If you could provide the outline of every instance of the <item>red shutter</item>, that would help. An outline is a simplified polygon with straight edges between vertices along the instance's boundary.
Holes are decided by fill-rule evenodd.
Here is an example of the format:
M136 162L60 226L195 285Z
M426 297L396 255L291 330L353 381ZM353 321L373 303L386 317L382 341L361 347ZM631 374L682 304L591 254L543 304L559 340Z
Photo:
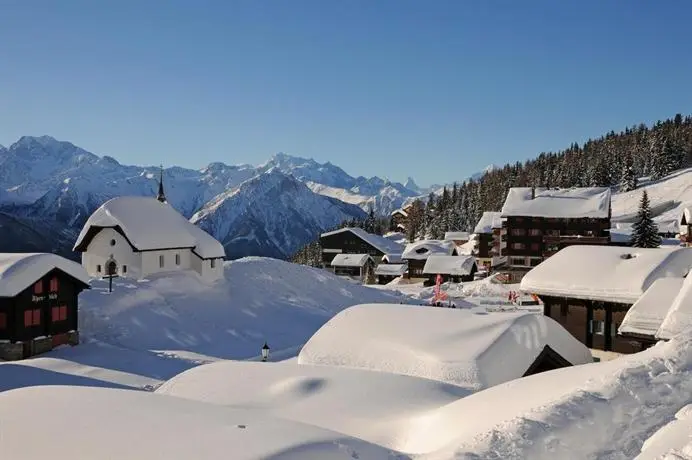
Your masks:
M60 307L56 306L55 306L51 308L51 321L54 322L59 321L60 319Z
M41 323L41 311L40 309L36 309L34 310L33 311L33 325L40 325Z
M31 327L33 324L33 320L32 311L30 310L26 310L24 313L24 326L27 327Z
M60 306L60 312L59 314L60 320L67 320L67 306L63 305L64 306Z
M53 277L50 281L50 292L58 292L59 283L57 277Z
M7 325L7 318L6 313L0 313L0 329L5 329Z
M42 294L43 290L43 284L41 279L34 284L34 294L38 295Z

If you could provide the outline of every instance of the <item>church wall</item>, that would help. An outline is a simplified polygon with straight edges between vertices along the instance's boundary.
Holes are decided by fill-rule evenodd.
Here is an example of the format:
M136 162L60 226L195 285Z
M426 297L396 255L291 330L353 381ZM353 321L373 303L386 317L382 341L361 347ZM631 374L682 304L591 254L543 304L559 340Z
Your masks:
M109 228L104 228L96 234L90 243L86 251L82 255L82 265L90 276L97 277L105 276L106 267L106 263L112 255L117 264L117 275L132 278L139 278L141 273L142 264L141 253L135 253L127 240L119 233L113 229ZM122 272L126 269L126 273ZM98 269L100 265L100 272Z
M212 281L223 278L224 274L223 265L223 259L215 259L214 263L214 267L213 269L211 259L203 260L193 254L191 268L203 277L205 280Z
M191 261L192 255L190 249L174 249L170 250L164 250L148 251L142 252L142 277L152 274L166 272L170 272L182 270L187 270L191 268ZM176 264L176 255L180 256L180 264ZM163 256L163 267L161 267L160 260L160 256Z

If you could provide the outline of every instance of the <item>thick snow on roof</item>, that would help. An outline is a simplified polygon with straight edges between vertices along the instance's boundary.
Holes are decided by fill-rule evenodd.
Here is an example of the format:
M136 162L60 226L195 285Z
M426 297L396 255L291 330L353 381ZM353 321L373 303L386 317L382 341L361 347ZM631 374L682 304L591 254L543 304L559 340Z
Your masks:
M376 267L375 271L375 275L396 276L401 276L406 272L407 268L407 264L381 264Z
M206 460L226 458L236 460L277 459L338 459L347 460L355 458L391 459L389 450L325 429L273 417L259 411L226 407L141 391L63 386L29 387L0 394L0 423L3 428L0 449L4 458L15 460L32 460L46 458L57 460L90 459L127 459ZM41 433L41 441L37 443L35 430L26 428L35 425L38 416L49 428ZM66 414L70 415L70 423L65 423Z
M58 269L78 280L88 285L90 278L82 266L72 261L51 253L0 253L0 297L14 297L53 269Z
M398 209L396 209L393 211L391 213L392 216L396 214L400 214L405 217L408 217L408 213L402 209L400 208Z
M367 260L372 258L367 254L348 254L340 253L335 255L335 256L331 263L332 266L347 267L362 267L366 265Z
M366 232L362 229L358 228L345 228L321 234L322 237L336 234L344 232L350 232L380 251L385 254L390 253L401 253L403 249L401 245L387 238Z
M552 189L536 188L534 199L531 195L531 188L523 187L510 189L501 212L503 217L514 216L567 218L607 218L609 213L611 193L608 187L596 187L561 189Z
M298 357L299 364L329 365L374 370L437 380L476 390L523 376L547 344L574 365L593 361L589 350L552 319L531 313L473 313L468 310L385 304L365 304L348 308L337 315L315 333L302 349Z
M679 278L662 278L655 280L642 296L633 305L627 312L619 328L619 333L624 334L638 334L654 336L664 320L675 298L678 294L683 284L685 278Z
M446 240L468 240L469 238L469 234L468 232L460 231L453 231L451 232L446 232L444 238Z
M493 212L485 211L482 215L475 228L474 229L473 233L478 234L486 234L491 233L494 228L502 228L502 218L500 212Z
M521 283L521 290L535 294L627 303L632 304L637 301L656 279L668 277L684 277L692 265L692 248L637 248L590 245L578 245L565 248L544 261L525 275Z
M177 211L167 203L162 203L153 198L136 196L114 198L106 202L93 213L86 222L75 243L75 251L83 244L91 228L120 227L128 239L137 250L150 250L170 248L194 248L195 252L203 258L221 258L226 256L222 244L203 230L186 219Z
M424 260L433 255L452 255L455 250L456 246L453 241L443 240L423 240L412 243L409 243L405 248L402 254L402 259L420 260Z
M216 404L263 410L274 416L339 432L394 449L407 437L409 421L469 394L467 389L426 379L343 367L301 365L294 362L267 363L255 362L223 361L194 368L173 378L157 389L157 393Z
M641 453L633 460L688 460L692 459L692 439L690 435L692 432L692 404L688 404L682 408L675 414L675 418L657 431L642 444Z
M401 254L386 254L382 256L381 263L388 264L400 264L404 262L404 261Z
M686 329L692 326L692 276L687 276L672 302L662 305L661 308L666 308L667 312L655 336L660 339L669 339L682 332Z
M459 256L431 255L426 261L423 271L424 274L442 274L460 276L469 275L471 272L475 264L475 257L471 256Z

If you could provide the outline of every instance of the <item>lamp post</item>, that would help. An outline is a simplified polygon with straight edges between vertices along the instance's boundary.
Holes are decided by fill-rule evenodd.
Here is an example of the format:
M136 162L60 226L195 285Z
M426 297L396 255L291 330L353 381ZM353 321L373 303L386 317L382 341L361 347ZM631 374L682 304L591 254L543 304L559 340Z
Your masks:
M262 361L265 362L266 362L269 356L270 347L268 345L265 340L265 342L261 350Z

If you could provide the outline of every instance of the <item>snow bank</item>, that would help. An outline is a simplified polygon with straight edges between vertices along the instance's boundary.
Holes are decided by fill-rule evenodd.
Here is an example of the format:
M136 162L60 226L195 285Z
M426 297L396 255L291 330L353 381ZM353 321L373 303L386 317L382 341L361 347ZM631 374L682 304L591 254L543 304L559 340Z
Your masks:
M661 306L662 309L666 308L666 314L655 336L660 339L669 339L689 328L692 326L692 276L687 276L672 302Z
M678 294L683 284L684 278L660 278L655 281L627 312L619 328L619 334L637 334L654 336L663 322L675 298Z
M298 356L299 364L339 366L373 370L436 380L475 390L495 385L522 376L547 345L572 364L579 364L593 361L589 350L552 319L530 313L485 313L456 309L384 304L365 304L352 307L338 314L316 332L304 346Z
M689 433L692 433L692 404L683 407L683 408L675 414L675 419L661 428L651 437L644 442L641 454L634 459L636 460L653 460L657 459L668 460L688 460L692 459L692 438Z
M0 253L0 297L14 297L51 271L56 268L77 279L88 285L90 278L82 266L74 262L51 253Z
M436 255L431 255L426 261L423 271L424 274L443 274L459 276L470 275L476 263L474 256L458 256Z
M222 258L226 256L222 245L217 240L200 228L190 222L167 203L162 203L154 198L137 196L113 198L102 205L89 217L78 237L74 247L74 251L84 251L93 236L93 231L106 227L114 228L119 227L132 245L139 250L148 250L172 248L192 248L201 258Z
M532 188L522 187L510 188L501 212L502 217L518 216L566 218L609 218L611 195L610 188L604 187L594 187L559 189L536 188L532 197Z
M153 278L149 281L135 282L115 279L113 294L108 294L106 281L94 281L91 289L80 294L80 329L83 335L130 349L167 351L172 353L191 352L213 357L242 359L257 356L265 340L274 351L299 346L336 313L349 306L365 302L399 302L405 299L402 295L347 282L326 271L272 259L252 257L224 263L225 278L214 284L206 284L195 275L181 272Z
M470 393L463 388L425 379L364 370L337 367L302 365L291 362L272 363L225 361L194 368L171 379L158 389L158 393L211 403L266 411L275 416L335 431L394 449L407 443L407 428L410 421L423 414L452 402Z
M492 233L493 229L502 227L502 221L501 212L493 212L485 211L482 215L475 228L473 232L475 234L487 234Z
M560 296L634 304L654 281L660 278L685 276L692 265L692 248L637 248L579 245L565 248L541 263L526 274L521 283L521 290L535 294Z
M3 428L0 446L3 457L15 460L33 460L43 458L59 460L90 459L158 459L177 460L230 458L237 460L262 458L275 460L381 459L392 459L391 451L328 430L262 415L256 411L233 409L162 395L126 390L54 386L50 387L34 387L0 393L0 424ZM38 421L51 429L41 430L39 443L34 427Z
M402 259L413 260L425 260L431 255L451 255L454 253L456 246L453 241L441 240L421 240L407 245L402 254Z

